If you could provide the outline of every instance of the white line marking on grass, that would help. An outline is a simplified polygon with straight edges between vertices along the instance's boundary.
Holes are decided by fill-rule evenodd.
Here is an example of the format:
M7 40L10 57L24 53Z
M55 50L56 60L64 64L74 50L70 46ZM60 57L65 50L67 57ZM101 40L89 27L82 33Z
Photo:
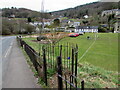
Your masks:
M89 50L94 44L96 40L96 37L94 41L90 46L85 52L78 60L78 61L82 59L86 54Z

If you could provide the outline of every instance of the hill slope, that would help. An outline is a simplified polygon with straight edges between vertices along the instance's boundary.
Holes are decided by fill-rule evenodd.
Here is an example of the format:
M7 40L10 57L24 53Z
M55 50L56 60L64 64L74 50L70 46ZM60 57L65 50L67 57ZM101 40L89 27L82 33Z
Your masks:
M22 18L33 17L31 18L41 17L41 13L39 12L28 9L24 8L17 8L11 7L13 8L3 8L2 11L2 16L5 17L10 17L11 15L15 15L16 18ZM49 14L47 13L45 13L44 16L44 18L49 18Z
M111 9L115 9L119 7L120 7L120 5L116 2L95 2L91 3L83 5L78 6L74 8L71 8L63 10L52 12L50 12L54 15L57 15L66 17L75 18L80 18L85 15L87 14L88 15L92 15L97 14L97 15L101 14L102 11Z

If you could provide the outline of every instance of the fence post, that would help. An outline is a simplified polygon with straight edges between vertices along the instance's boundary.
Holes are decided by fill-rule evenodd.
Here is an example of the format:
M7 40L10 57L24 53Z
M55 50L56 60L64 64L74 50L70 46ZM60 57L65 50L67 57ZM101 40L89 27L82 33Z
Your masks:
M62 83L62 78L61 78L62 77L62 60L60 56L57 57L57 63L58 63L58 90L63 90L63 83ZM59 76L59 75L61 75ZM61 76L61 77L60 76Z
M45 49L43 49L43 60L44 66L43 64L44 69L43 67L44 71L43 69L44 73L44 78L46 86L47 86L47 67L46 60L46 56Z
M81 90L84 90L84 81L82 81L81 84Z

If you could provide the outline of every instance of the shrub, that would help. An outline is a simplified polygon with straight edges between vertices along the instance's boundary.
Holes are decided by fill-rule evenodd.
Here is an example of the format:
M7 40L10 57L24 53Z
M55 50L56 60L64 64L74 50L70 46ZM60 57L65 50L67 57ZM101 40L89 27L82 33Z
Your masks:
M37 39L38 41L45 40L48 38L45 36L41 36L37 37Z

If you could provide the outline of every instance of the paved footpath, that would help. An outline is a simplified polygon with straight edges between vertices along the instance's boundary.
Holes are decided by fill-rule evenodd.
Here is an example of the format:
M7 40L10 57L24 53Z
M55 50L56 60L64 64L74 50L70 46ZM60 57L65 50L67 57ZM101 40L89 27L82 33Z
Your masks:
M7 55L3 60L4 60L5 60L5 63L7 62L8 64L4 64L4 61L3 61L3 70L6 70L5 71L5 74L3 74L2 87L3 88L40 88L40 87L37 83L37 79L35 78L33 73L29 67L29 66L26 61L21 49L18 47L17 42L14 38L13 43L11 49L10 49L8 54ZM4 67L8 67L5 69L4 69L5 68Z

